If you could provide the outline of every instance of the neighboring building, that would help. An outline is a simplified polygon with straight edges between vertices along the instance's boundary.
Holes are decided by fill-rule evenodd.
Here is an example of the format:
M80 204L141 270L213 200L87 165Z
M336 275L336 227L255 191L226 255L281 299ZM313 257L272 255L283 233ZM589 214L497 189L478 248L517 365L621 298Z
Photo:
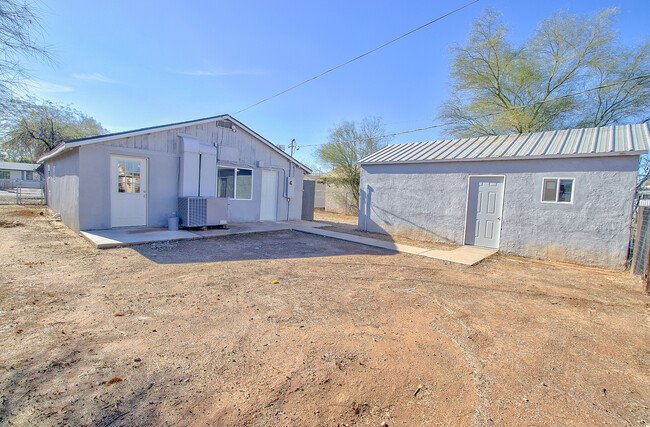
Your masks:
M229 222L250 222L264 220L296 220L301 218L303 176L312 171L270 142L229 115L223 115L208 118L65 142L38 160L44 163L47 202L54 212L60 214L63 222L74 230L86 230L128 226L155 227L166 226L168 218L177 214L179 197L197 196L227 200L227 218Z
M340 170L334 169L318 178L318 183L316 187L316 196L317 200L314 207L324 209L324 211L346 215L357 215L358 211L358 203L351 192L341 184L335 183L340 175Z
M36 171L39 166L40 165L32 163L4 162L0 161L0 188L15 187L20 180L20 186L27 188L39 188L41 184L42 178L40 174Z
M420 239L497 248L503 252L542 259L567 261L619 269L625 268L627 256L634 196L640 155L649 152L650 134L647 124L639 124L588 129L580 129L391 145L385 147L361 160L361 194L359 220L359 229Z

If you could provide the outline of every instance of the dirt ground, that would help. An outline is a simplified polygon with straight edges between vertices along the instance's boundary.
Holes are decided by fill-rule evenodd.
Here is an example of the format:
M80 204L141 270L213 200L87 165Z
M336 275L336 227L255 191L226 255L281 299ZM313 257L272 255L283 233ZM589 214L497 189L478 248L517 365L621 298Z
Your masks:
M0 423L27 425L329 425L407 426L422 425L640 425L650 423L650 298L641 291L641 281L626 273L497 255L471 268L291 231L99 250L37 208L0 205Z

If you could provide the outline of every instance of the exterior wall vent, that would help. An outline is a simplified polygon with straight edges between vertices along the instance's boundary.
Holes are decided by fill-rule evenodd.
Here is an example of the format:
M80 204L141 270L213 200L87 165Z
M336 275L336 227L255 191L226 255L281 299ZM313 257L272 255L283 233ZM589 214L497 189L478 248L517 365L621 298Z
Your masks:
M216 126L218 127L230 129L232 130L233 128L233 123L229 121L225 120L219 120L216 122Z

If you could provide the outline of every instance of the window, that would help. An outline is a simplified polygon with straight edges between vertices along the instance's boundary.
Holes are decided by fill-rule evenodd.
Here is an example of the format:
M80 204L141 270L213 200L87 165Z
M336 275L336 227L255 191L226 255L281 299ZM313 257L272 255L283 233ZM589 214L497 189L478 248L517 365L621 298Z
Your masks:
M557 203L572 203L573 199L573 190L574 178L546 178L543 180L542 197L542 202Z
M236 169L236 199L252 199L252 170L244 169Z
M117 160L118 174L118 193L140 193L140 162L135 161Z
M31 171L26 171L25 174L25 180L34 180L33 172Z
M224 197L236 199L247 200L252 199L252 181L253 171L250 169L219 167L217 173L217 197Z
M0 170L0 179L10 179L10 171L4 170Z

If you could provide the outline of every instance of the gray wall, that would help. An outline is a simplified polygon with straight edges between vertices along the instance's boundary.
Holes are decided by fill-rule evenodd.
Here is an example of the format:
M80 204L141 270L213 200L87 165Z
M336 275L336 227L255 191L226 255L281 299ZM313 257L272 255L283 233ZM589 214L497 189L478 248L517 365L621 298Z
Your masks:
M567 261L618 269L624 268L627 254L633 200L638 164L638 156L619 156L570 159L518 160L466 162L445 162L425 164L373 165L363 166L361 174L361 196L358 228L370 231L406 236L417 239L463 244L464 236L468 180L469 175L505 175L505 185L500 250L507 253L552 260ZM573 204L540 203L542 183L544 177L575 178Z
M80 228L79 219L79 161L78 150L75 150L65 153L46 163L45 168L46 192L47 203L54 213L60 215L62 222L77 232Z
M167 226L167 218L177 211L177 202L181 147L179 135L191 136L203 144L237 147L239 160L235 162L216 161L219 165L244 167L253 169L253 200L229 200L229 222L245 222L258 221L260 212L261 171L265 169L278 171L278 182L277 219L301 219L303 170L295 167L295 197L288 204L284 194L284 178L289 172L289 161L252 135L241 129L236 132L218 127L213 122L169 131L153 132L149 134L81 146L74 151L76 160L74 173L75 191L70 190L71 183L65 186L56 185L50 188L57 207L50 205L55 211L63 209L61 200L75 206L75 220L64 219L65 224L76 230L85 230L110 228L110 155L122 155L148 158L148 227ZM69 154L65 154L50 160L45 164L57 164ZM257 167L257 160L262 162L261 167Z

